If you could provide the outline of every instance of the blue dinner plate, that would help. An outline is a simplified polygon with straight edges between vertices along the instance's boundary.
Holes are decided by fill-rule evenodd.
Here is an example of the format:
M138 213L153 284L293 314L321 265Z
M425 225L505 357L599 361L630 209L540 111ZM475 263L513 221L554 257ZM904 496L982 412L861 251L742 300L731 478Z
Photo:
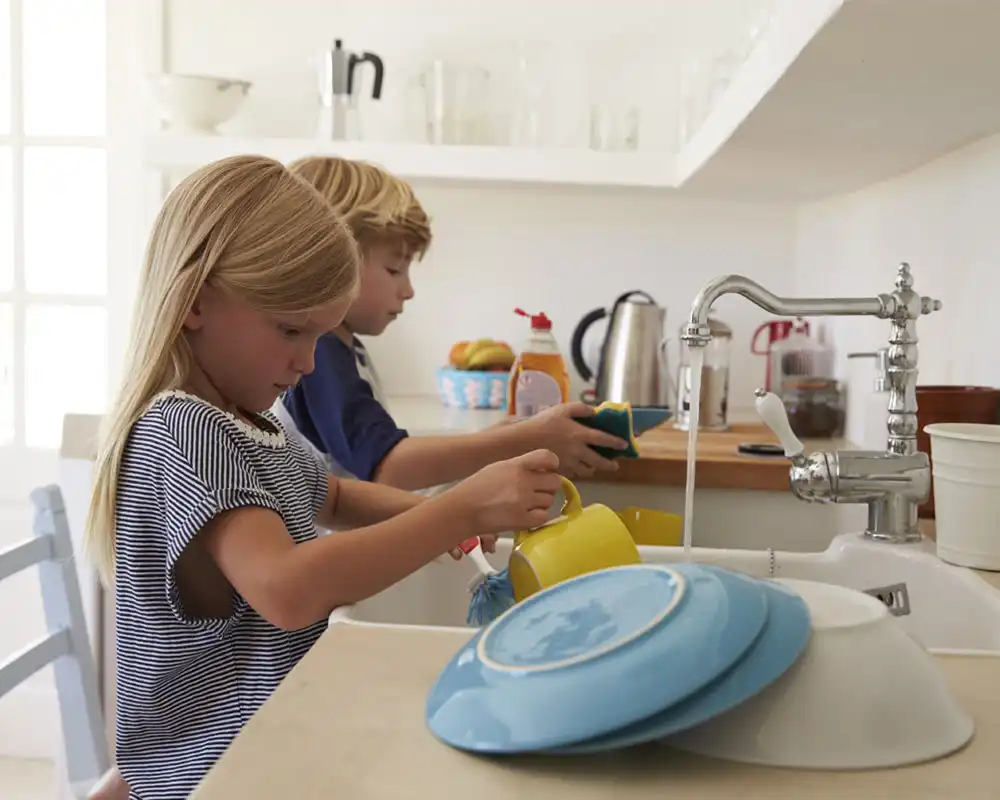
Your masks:
M768 615L762 632L743 657L720 677L690 697L644 720L611 733L553 751L568 754L594 753L657 740L699 725L739 705L759 693L783 674L801 657L811 636L811 623L808 608L800 596L786 587L771 581L759 581L737 573L705 565L704 569L713 571L730 587L735 582L755 582L763 586L767 597Z
M695 565L640 564L612 568L580 576L539 592L511 609L464 645L441 672L426 701L426 721L435 736L455 748L482 753L520 753L563 747L622 728L689 697L737 662L761 632L768 612L763 586L749 581L728 583L724 577Z

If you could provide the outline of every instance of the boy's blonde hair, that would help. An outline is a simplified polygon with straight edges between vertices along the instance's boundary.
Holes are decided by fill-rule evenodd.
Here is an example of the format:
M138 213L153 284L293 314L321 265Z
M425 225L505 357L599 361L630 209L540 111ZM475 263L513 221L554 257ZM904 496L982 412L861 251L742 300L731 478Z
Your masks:
M290 170L312 184L327 201L346 221L363 249L384 241L401 242L407 247L409 254L419 260L429 248L432 239L429 218L416 197L409 183L370 163L333 157L312 156L293 161L289 166Z
M236 156L204 166L185 178L167 197L154 224L145 257L122 385L109 415L105 419L97 454L95 484L87 522L86 545L107 584L114 572L116 508L118 476L130 431L159 392L182 387L193 363L182 325L205 281L267 313L300 313L316 309L353 292L357 283L360 255L356 242L343 221L313 188L277 161L259 156Z

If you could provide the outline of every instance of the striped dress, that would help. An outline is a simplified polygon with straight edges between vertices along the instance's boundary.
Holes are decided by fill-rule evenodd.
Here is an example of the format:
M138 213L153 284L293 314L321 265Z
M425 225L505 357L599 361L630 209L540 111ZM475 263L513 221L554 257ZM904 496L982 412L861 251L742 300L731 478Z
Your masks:
M237 594L230 617L214 619L191 618L185 611L172 573L178 557L207 522L223 511L251 505L271 509L281 516L292 538L299 543L315 538L315 516L328 494L326 472L322 462L289 437L271 413L260 414L257 428L196 397L177 391L159 395L131 431L119 477L116 516L117 762L134 800L185 799L248 721L326 628L325 620L295 632L282 631L266 621Z

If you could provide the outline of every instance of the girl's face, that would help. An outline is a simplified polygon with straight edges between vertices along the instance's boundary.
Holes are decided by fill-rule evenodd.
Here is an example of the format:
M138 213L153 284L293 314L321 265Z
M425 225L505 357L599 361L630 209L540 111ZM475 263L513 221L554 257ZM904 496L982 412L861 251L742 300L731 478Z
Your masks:
M341 325L354 296L349 295L311 312L284 315L262 312L206 283L183 325L194 356L196 371L190 381L192 391L226 410L257 413L269 409L283 392L313 370L315 346L319 338Z
M352 333L373 336L381 334L389 324L401 314L405 303L415 295L410 278L410 267L412 255L403 242L387 242L374 245L366 250L362 271L359 295L347 313L345 323Z

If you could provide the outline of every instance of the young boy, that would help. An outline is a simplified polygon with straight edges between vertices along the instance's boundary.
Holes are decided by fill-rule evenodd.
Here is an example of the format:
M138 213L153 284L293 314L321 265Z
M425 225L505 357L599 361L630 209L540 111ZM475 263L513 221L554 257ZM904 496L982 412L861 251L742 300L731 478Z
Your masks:
M401 314L414 293L409 272L412 260L422 258L432 241L429 220L408 183L370 164L327 157L310 157L292 163L289 169L312 184L347 221L363 250L364 262L360 292L341 327L322 339L316 349L314 371L287 392L278 411L286 427L296 432L324 456L332 472L416 491L462 479L490 463L544 447L557 454L561 472L569 477L590 476L600 470L615 470L616 463L597 454L590 445L624 449L628 445L616 437L578 424L575 419L594 413L583 402L555 406L530 419L513 424L501 424L480 432L454 436L411 438L397 426L385 408L385 399L373 364L358 336L377 336Z

